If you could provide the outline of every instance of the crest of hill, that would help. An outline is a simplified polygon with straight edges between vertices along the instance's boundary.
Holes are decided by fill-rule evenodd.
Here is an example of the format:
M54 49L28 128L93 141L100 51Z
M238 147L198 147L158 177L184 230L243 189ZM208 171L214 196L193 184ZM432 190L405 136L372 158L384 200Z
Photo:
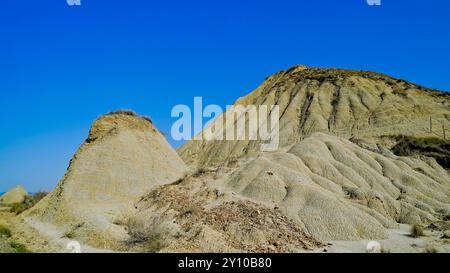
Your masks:
M91 142L106 135L115 133L119 128L125 129L145 131L146 130L151 130L157 133L157 129L153 125L152 120L148 117L140 116L133 111L129 110L117 110L119 111L111 112L102 116L95 121L90 130L88 140L86 141Z
M441 127L450 128L450 97L448 93L422 87L409 82L378 73L373 72L338 69L307 68L306 66L296 66L288 70L279 72L267 78L262 85L248 95L237 100L235 105L278 105L280 109L280 148L286 148L297 143L316 132L326 133L353 140L372 149L380 145L390 149L397 144L399 136L426 138L432 137L444 139L444 133ZM181 147L178 152L187 163L196 166L218 166L238 158L258 155L262 141L197 141L193 140ZM248 117L244 117L246 121L245 127L248 128Z
M322 247L323 243L333 240L380 240L389 238L389 229L398 228L398 223L428 225L441 222L450 213L450 178L448 172L430 158L399 157L385 149L379 152L369 151L345 139L322 133L316 133L284 151L258 154L255 158L245 158L218 168L205 168L193 175L171 184L162 186L142 198L138 204L137 213L124 221L133 239L132 244L145 247L142 242L151 242L152 250L166 252L294 252Z

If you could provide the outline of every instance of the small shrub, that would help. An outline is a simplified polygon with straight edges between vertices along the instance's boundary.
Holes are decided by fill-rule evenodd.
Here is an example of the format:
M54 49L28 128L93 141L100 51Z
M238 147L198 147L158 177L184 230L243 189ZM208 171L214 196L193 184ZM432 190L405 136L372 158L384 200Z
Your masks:
M10 231L11 230L3 226L0 226L0 237L4 237L9 238L12 236L12 232Z
M199 206L191 205L182 212L181 215L185 216L192 215L196 215L202 212L201 208Z
M128 220L127 225L127 229L130 236L130 244L138 245L146 250L144 251L153 252L157 252L166 246L165 245L162 237L158 230L152 228L151 225L147 225L144 221L133 218Z
M433 254L438 253L438 250L434 247L430 246L426 248L424 252L429 254Z
M116 111L110 112L106 115L119 115L119 114L123 115L134 116L138 116L134 111L125 109L121 109Z
M10 212L15 213L17 215L21 214L23 212L32 207L28 200L28 196L25 201L21 203L16 203L11 206L11 208Z
M129 244L134 245L140 248L144 251L154 253L159 251L167 246L167 240L170 238L179 236L180 232L178 225L168 219L162 215L155 216L142 218L132 217L126 220L126 228L130 237Z
M10 246L15 252L16 253L31 253L31 251L27 249L27 247L25 245L18 243L14 241L12 241L11 243L10 241Z
M75 238L75 233L72 231L68 231L64 233L64 238L71 239Z
M35 204L42 200L42 199L48 195L48 192L40 191L38 192L37 192L34 194L33 195L34 202Z
M422 225L418 224L414 224L411 229L411 235L412 237L417 238L424 236L424 229Z
M391 252L391 250L387 248L386 248L383 246L382 245L381 252L381 253L386 254L392 253Z
M234 168L238 166L239 165L239 161L237 159L233 159L229 161L228 160L227 167L232 168Z

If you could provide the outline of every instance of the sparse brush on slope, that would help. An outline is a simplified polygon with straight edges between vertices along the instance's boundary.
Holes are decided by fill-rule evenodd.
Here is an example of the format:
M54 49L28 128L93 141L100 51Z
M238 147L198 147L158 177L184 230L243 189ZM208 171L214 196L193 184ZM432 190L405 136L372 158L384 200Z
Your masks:
M0 206L10 206L14 204L15 203L22 203L25 199L28 194L25 189L21 186L17 186L0 196Z
M142 217L131 217L127 219L125 225L130 236L128 243L132 246L134 246L146 252L157 252L167 246L167 241L169 238L178 237L180 233L179 227L168 217L164 215L154 215L156 216Z
M11 241L10 244L11 248L13 249L15 253L32 253L26 246L20 243L13 241Z
M115 111L114 111L107 114L105 115L127 115L129 116L141 118L146 120L152 124L153 124L153 122L151 118L147 116L141 116L137 114L137 113L132 110L128 110L123 109Z
M44 198L48 193L46 192L38 192L34 194L26 196L24 201L20 203L16 203L11 206L11 212L16 214L17 215L18 215L27 210L31 208Z
M428 246L425 250L424 252L428 254L434 254L439 253L438 249L436 247L432 246Z

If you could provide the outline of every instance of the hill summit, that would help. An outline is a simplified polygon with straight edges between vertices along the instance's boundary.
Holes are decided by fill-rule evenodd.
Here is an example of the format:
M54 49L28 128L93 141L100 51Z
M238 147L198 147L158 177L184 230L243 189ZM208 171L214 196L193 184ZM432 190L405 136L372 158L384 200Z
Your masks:
M261 141L191 141L179 149L180 158L149 120L128 111L114 112L101 117L95 121L86 140L72 159L67 172L54 191L22 216L26 222L42 234L53 234L52 230L62 230L64 235L94 247L131 251L170 252L291 252L314 251L336 241L387 240L400 225L420 225L435 229L434 236L443 236L450 213L450 176L448 170L449 157L446 130L450 117L450 96L446 93L426 88L378 73L337 69L325 69L297 66L273 75L252 93L237 100L236 105L278 105L280 109L280 145L277 151L260 151Z
M280 105L280 148L286 148L317 132L327 133L373 147L380 145L389 149L396 145L399 137L408 136L444 139L446 130L450 132L450 94L427 88L399 79L373 72L338 69L308 68L302 64L277 73L267 78L262 85L248 95L237 100L234 105ZM181 156L187 163L200 166L217 166L241 157L256 155L260 150L261 141L194 141L189 142L178 150Z

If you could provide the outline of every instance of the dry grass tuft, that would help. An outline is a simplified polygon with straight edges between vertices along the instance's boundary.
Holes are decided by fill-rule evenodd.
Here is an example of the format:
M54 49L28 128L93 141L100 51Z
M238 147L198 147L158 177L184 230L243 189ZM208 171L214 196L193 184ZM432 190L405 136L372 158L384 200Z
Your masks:
M137 113L132 110L122 109L116 111L110 112L106 115L124 115L136 117L139 117L153 124L153 122L150 117L145 116L141 116L137 114Z
M411 235L412 237L417 238L424 236L424 229L422 225L418 224L414 224L411 229Z
M130 237L128 244L135 246L141 250L146 252L155 253L160 251L168 245L168 239L179 236L180 230L176 224L163 215L150 217L130 217L124 223Z
M391 149L395 154L400 156L404 156L425 155L436 159L437 162L443 167L449 169L450 167L450 141L441 139L436 137L424 137L398 136L397 138L398 143Z

